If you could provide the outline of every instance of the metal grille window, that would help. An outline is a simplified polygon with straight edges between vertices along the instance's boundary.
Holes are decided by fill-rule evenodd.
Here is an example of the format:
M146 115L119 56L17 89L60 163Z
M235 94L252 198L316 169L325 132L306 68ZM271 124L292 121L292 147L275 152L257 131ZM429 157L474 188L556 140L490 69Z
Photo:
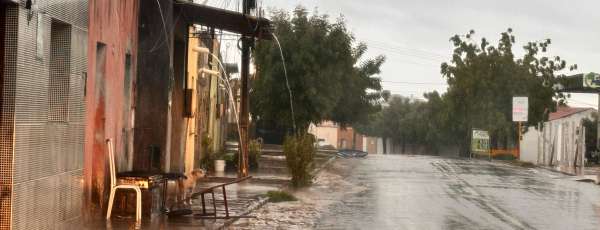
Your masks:
M48 117L49 121L66 122L68 117L68 103L70 80L71 44L71 25L53 19L51 23L50 54L50 70L49 93L49 110Z

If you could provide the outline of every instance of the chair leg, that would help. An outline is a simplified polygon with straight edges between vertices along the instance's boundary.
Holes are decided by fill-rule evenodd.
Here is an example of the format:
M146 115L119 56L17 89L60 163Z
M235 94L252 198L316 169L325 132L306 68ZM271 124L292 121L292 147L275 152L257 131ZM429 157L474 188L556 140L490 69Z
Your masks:
M137 189L136 190L136 209L136 221L141 221L142 213L142 204L141 199L142 201L142 195L141 190Z
M111 188L110 194L109 197L108 209L107 210L106 219L110 219L113 206L114 201L115 189Z

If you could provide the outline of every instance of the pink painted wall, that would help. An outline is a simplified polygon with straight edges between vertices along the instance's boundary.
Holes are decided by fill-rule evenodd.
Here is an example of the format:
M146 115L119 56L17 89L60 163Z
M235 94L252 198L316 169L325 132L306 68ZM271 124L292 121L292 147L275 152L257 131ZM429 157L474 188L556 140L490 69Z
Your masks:
M130 110L134 112L135 79L136 74L138 29L138 18L139 4L138 0L89 0L88 69L86 87L86 122L84 150L85 154L84 167L84 210L90 210L92 214L104 211L110 184L105 139L110 138L114 139L116 150L116 158L121 163L128 159L126 155L131 154L132 150L127 151L124 147L127 142L130 147L134 138L130 137L128 141L123 139L124 133L132 130L131 114L127 114L127 97L130 105ZM100 42L105 45L103 80L96 73L102 72L102 66L95 66L103 60L97 60L97 47ZM126 54L130 54L130 73L131 79L129 96L125 90Z

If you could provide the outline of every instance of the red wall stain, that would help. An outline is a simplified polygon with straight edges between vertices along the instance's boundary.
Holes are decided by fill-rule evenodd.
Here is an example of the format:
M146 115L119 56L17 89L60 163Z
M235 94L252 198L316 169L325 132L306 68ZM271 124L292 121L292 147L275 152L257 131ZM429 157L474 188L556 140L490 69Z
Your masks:
M108 173L107 151L104 140L111 137L114 141L116 149L116 159L122 159L124 155L123 131L133 129L132 124L123 119L124 111L123 105L126 99L130 100L133 109L134 105L135 77L131 78L130 97L124 91L125 62L126 54L131 54L131 76L136 76L138 28L138 22L139 0L89 0L88 51L88 76L86 84L86 124L84 150L85 154L84 167L84 190L85 194L84 209L90 212L84 214L100 214L105 208L110 185ZM96 73L98 73L97 64L97 48L99 43L104 44L106 51L104 57L103 79L97 79ZM95 84L103 84L101 87Z

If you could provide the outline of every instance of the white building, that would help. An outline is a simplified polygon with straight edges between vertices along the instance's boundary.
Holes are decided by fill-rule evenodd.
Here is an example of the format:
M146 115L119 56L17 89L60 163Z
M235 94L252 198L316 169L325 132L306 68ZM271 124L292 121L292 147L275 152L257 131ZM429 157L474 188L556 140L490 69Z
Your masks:
M318 139L322 139L324 145L325 144L332 145L333 147L338 148L338 125L333 122L329 121L325 121L320 124L316 125L312 123L309 127L309 133L315 135Z
M544 123L543 127L534 128L530 126L520 142L521 151L520 160L536 164L572 167L583 163L583 158L580 156L585 156L585 142L582 121L584 118L592 119L597 110L590 108L561 107L555 112L550 114L549 121Z

